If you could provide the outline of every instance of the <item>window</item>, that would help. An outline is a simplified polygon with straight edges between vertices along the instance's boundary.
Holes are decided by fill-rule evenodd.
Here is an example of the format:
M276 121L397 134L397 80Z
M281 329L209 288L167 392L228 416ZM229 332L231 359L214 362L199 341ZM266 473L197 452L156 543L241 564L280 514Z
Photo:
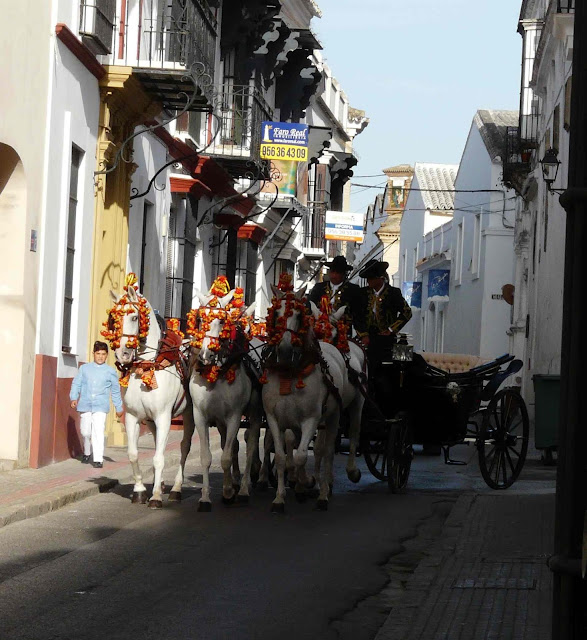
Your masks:
M143 209L143 217L141 243L141 254L139 280L139 288L140 292L145 293L145 278L147 270L146 260L150 244L148 236L151 224L153 205L145 201Z
M419 244L417 244L413 251L413 275L412 280L415 281L417 277L417 272L418 254Z
M402 258L402 265L403 281L407 281L407 254L406 250L404 250Z
M464 220L458 224L457 228L456 251L456 271L455 284L460 286L462 279L463 253Z
M63 312L62 337L62 350L67 353L71 353L71 325L74 301L73 294L73 283L75 260L75 245L76 223L78 200L78 191L80 167L82 162L83 151L72 145L70 175L69 196L66 251L65 274Z
M437 316L437 326L435 338L435 344L434 348L435 352L439 353L443 353L444 333L444 310L439 310Z
M564 105L564 121L563 125L565 130L568 131L570 130L571 101L572 87L572 76L567 79L565 86Z
M547 250L548 229L549 217L549 213L548 209L549 203L549 194L547 190L545 190L544 197L544 209L543 207L544 215L543 244L543 249L545 253Z
M479 278L480 260L481 234L481 213L475 215L474 224L473 252L472 259L472 278Z

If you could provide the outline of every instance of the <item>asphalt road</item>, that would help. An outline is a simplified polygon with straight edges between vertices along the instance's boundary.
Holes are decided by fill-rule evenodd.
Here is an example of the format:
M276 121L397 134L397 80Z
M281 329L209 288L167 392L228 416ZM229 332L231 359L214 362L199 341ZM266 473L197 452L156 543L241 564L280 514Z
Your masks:
M337 455L337 482L328 513L316 511L313 500L301 505L289 494L285 515L270 514L273 491L253 494L250 504L225 507L220 502L221 475L215 466L212 513L197 513L198 462L193 459L188 466L188 486L182 504L165 504L163 510L155 512L129 502L131 486L118 487L118 491L93 497L59 511L0 529L0 636L1 640L154 639L212 640L373 638L393 605L388 565L403 552L402 542L439 529L461 491L483 486L471 467L445 467L439 457L415 456L407 494L389 495L385 484L374 481L359 458L364 477L357 486L347 481L344 471L345 456ZM413 552L404 564L407 572L419 559ZM166 482L173 480L173 468L166 473ZM468 457L473 451L464 449L460 457Z

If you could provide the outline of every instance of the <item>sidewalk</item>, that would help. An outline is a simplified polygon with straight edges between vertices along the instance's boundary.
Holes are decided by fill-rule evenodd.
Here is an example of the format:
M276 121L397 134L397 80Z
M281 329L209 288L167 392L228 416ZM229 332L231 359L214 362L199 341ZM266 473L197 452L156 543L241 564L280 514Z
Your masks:
M431 547L407 583L404 591L375 640L549 640L551 636L550 623L552 578L546 562L551 553L554 530L554 492L527 494L501 492L489 494L461 494L444 525L442 536Z
M104 454L104 468L95 470L91 464L83 465L79 459L72 459L37 469L19 469L0 473L0 527L58 509L94 494L107 491L119 484L132 483L132 470L128 460L126 447L106 447ZM154 452L154 439L149 432L139 439L139 461L146 484L152 483L152 459ZM165 454L165 468L174 467L173 476L180 461L180 444L183 432L171 430ZM199 440L196 432L194 434L189 458L199 457ZM219 438L213 429L210 438L213 451L219 450Z

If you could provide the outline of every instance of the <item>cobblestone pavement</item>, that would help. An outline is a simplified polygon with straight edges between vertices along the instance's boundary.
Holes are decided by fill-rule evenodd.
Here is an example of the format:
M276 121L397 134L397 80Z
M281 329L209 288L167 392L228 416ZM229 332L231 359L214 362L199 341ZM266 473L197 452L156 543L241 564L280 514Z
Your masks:
M402 597L395 604L386 622L377 635L376 640L545 640L550 638L551 595L552 581L546 562L552 548L554 525L554 495L553 491L536 495L499 493L495 494L465 494L460 496L445 524L441 536L430 548L407 583Z

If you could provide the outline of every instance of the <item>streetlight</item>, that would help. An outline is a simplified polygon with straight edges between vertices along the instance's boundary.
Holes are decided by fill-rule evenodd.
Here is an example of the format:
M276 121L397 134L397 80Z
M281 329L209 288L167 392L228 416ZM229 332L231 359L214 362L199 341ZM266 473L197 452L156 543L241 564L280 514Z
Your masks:
M545 153L544 158L540 161L544 182L546 183L548 191L552 193L561 192L564 190L557 190L552 188L552 185L556 180L559 168L561 163L558 158L558 150L550 147Z

